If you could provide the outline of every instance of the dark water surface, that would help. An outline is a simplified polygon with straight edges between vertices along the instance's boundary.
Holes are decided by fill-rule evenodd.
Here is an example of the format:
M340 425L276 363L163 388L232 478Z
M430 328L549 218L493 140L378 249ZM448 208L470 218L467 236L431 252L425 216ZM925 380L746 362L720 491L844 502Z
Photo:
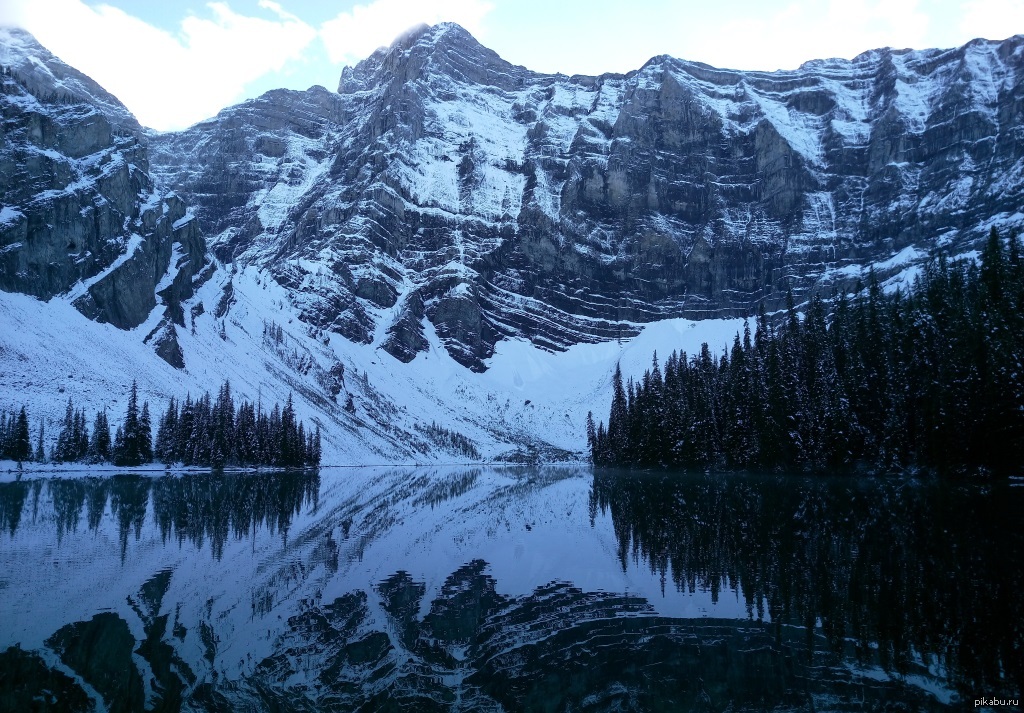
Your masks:
M920 711L975 710L975 698L1018 699L1024 679L1024 487L786 476L638 474L571 469L422 469L404 468L261 474L118 475L0 482L0 710L381 711Z

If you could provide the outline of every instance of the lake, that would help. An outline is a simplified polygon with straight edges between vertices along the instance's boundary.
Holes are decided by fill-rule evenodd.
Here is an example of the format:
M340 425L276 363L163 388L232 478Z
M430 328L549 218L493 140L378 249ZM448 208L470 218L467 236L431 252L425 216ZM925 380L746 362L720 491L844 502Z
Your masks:
M479 468L323 469L319 472L88 476L0 482L0 710L563 711L936 711L974 709L975 699L1018 699L1024 678L1024 490L1011 483L984 484L768 475L596 472L588 468Z

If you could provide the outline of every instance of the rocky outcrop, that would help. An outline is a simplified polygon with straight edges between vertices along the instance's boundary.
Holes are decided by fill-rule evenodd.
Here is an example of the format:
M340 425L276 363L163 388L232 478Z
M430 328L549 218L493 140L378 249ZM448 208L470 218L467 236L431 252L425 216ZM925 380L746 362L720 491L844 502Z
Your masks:
M191 216L187 214L184 203L173 194L159 203L160 213L150 209L142 213L140 221L147 237L133 233L125 252L98 280L91 280L87 291L73 303L87 317L103 322L110 322L122 328L131 328L142 324L159 302L166 306L166 315L169 322L184 326L181 302L193 295L193 278L205 260L205 244Z
M401 307L398 319L389 327L386 340L383 345L385 350L396 358L405 363L412 361L418 353L427 349L429 345L423 333L423 319L424 315L422 298L418 292L413 292Z
M164 306L167 323L183 325L181 302L192 295L192 279L206 262L205 244L191 213L179 196L157 192L149 175L149 161L145 133L127 109L90 79L60 61L21 30L4 29L0 31L0 111L3 140L0 149L0 289L27 293L46 300L59 296L69 299L87 317L128 329L142 324L157 306Z

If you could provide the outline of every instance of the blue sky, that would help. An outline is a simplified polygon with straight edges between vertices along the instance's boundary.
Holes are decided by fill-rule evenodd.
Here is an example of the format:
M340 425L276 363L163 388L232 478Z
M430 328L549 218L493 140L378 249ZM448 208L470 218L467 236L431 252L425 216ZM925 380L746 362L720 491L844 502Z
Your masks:
M506 59L538 71L594 74L635 70L653 55L666 54L723 67L768 70L795 68L809 58L850 57L873 47L951 47L977 37L1000 39L1024 31L1024 0L699 0L606 0L238 0L163 2L141 0L6 0L0 6L0 24L25 27L58 56L85 72L119 97L146 126L163 130L182 128L212 115L221 108L277 87L304 89L316 83L335 90L342 66L355 63L414 24L457 21Z

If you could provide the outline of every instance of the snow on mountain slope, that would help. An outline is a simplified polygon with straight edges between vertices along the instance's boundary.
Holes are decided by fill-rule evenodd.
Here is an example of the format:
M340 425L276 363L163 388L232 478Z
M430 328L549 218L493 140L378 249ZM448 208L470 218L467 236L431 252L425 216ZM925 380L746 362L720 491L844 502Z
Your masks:
M122 419L131 380L137 379L142 399L148 399L155 415L162 412L169 398L215 391L226 378L237 397L270 404L294 396L298 417L323 424L325 465L400 463L466 462L467 455L446 451L423 430L430 422L462 434L476 444L483 460L575 459L585 452L585 418L588 411L603 419L610 402L610 378L619 361L625 373L643 373L656 350L663 357L675 349L696 353L703 341L723 350L742 327L742 320L668 320L643 326L637 338L574 346L562 352L544 351L524 339L500 342L484 373L473 373L452 359L428 324L424 324L430 346L405 365L375 344L355 344L337 335L309 329L288 310L288 293L264 271L250 267L233 274L224 269L199 290L194 302L216 303L230 279L232 308L222 318L211 312L191 313L188 328L179 330L178 340L187 359L184 369L176 369L155 357L143 340L159 316L131 331L83 319L66 300L43 302L24 295L0 292L0 355L5 367L0 382L0 410L28 405L34 434L40 417L48 419L46 433L55 437L68 397L90 414L105 407L115 420ZM270 326L282 328L279 341ZM344 408L351 394L352 410Z

